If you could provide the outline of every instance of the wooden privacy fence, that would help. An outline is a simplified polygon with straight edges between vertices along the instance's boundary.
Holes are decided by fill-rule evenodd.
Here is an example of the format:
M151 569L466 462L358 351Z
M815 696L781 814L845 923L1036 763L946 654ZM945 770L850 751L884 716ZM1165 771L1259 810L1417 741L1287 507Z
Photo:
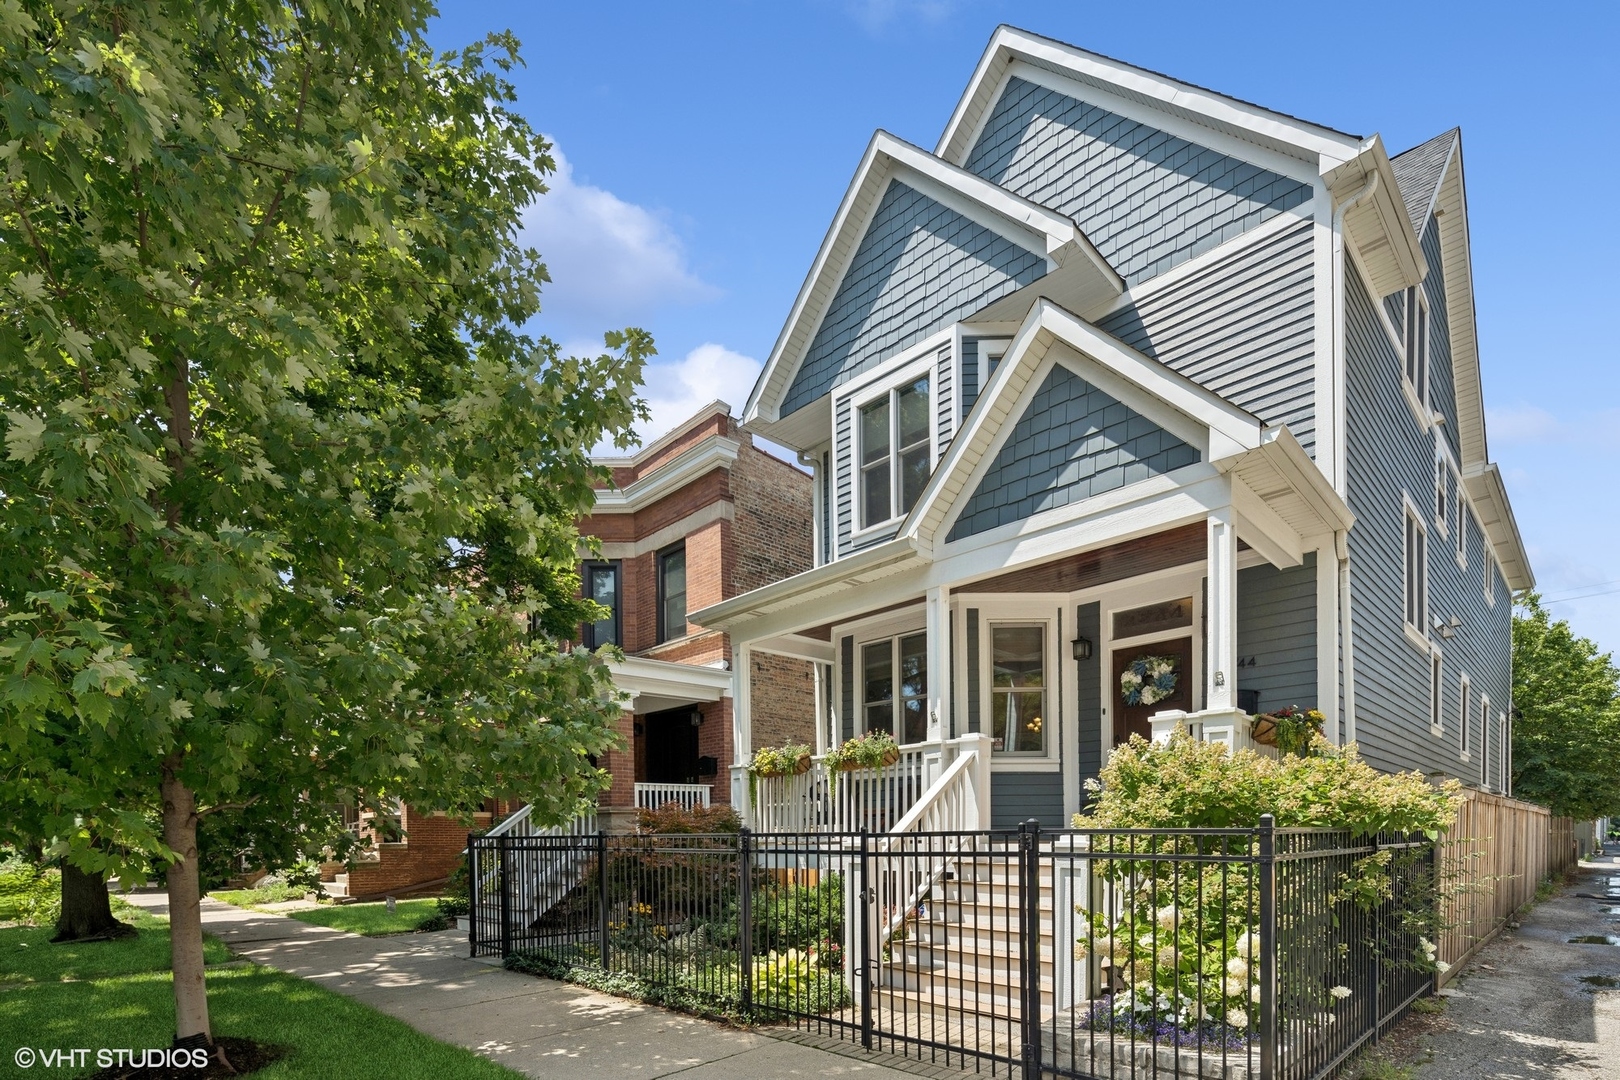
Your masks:
M1573 820L1554 816L1546 808L1498 795L1469 791L1454 826L1442 838L1439 847L1441 878L1449 895L1443 904L1445 929L1438 943L1438 958L1451 966L1438 980L1443 985L1458 973L1462 964L1500 929L1513 913L1532 900L1541 879L1561 876L1576 864L1576 850Z

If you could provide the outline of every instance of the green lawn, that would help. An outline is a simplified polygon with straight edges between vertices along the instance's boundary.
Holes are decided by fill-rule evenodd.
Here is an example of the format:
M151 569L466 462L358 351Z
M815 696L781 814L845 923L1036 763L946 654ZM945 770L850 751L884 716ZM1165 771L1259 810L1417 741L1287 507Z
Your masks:
M0 929L0 1059L9 1064L16 1047L142 1048L168 1045L174 1029L171 981L167 970L137 970L139 965L167 965L168 954L162 921L146 916L142 936L128 941L64 947L42 943L50 931L15 928ZM438 1042L366 1006L305 981L254 965L211 967L208 977L211 1018L216 1035L245 1037L290 1048L284 1059L253 1075L264 1080L328 1080L335 1075L354 1080L434 1080L449 1076L479 1080L515 1080L519 1075L460 1048ZM217 942L209 944L210 963L222 962L228 955Z
M429 899L396 900L394 913L388 913L385 902L357 903L286 912L289 917L314 925L329 927L366 936L376 936L416 931L424 919L437 913L437 900Z

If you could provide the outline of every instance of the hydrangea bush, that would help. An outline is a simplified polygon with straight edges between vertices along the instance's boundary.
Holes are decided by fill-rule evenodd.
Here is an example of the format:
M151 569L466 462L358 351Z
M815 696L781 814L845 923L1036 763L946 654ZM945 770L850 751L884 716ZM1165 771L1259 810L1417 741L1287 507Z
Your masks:
M1108 996L1091 1017L1092 1026L1140 1033L1169 1024L1200 1044L1224 1044L1253 1033L1259 999L1258 882L1248 864L1132 859L1129 855L1246 855L1253 848L1233 847L1235 837L1162 834L1111 859L1092 862L1111 901L1100 910L1077 909L1087 919L1075 958L1095 958L1107 981ZM1076 817L1077 828L1130 829L1253 828L1263 814L1271 814L1279 828L1306 827L1340 830L1362 839L1388 834L1420 834L1433 841L1455 821L1461 789L1455 780L1436 787L1418 773L1385 774L1361 761L1354 746L1336 747L1317 737L1306 756L1275 759L1193 740L1181 731L1163 744L1136 738L1116 749L1091 789L1091 812ZM1437 929L1436 887L1409 856L1383 851L1358 858L1335 877L1325 901L1288 914L1290 940L1331 942L1336 910L1348 904L1375 912L1396 897L1399 930L1421 943L1411 954L1381 958L1434 971L1438 967L1430 940ZM1353 994L1331 980L1330 961L1343 955L1343 944L1311 949L1280 964L1282 1004L1326 1023Z

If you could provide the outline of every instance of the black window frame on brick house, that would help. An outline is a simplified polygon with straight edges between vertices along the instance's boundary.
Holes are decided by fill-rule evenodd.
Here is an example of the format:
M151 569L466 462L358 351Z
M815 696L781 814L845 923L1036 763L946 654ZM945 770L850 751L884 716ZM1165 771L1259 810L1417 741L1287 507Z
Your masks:
M621 561L616 560L590 560L583 563L581 569L581 593L587 599L598 599L594 586L597 575L604 572L611 573L613 579L612 602L608 605L612 612L609 618L592 623L586 623L581 626L580 640L585 647L593 650L607 644L623 647L623 574ZM611 624L610 632L604 635L601 631L603 623Z
M686 599L688 592L688 570L685 545L683 541L659 551L656 556L656 582L657 604L656 637L659 644L687 635L686 617L688 610ZM678 594L672 593L668 587L670 561L676 557L680 558L680 588ZM680 610L678 619L671 619L673 613L670 606L676 595L679 597ZM671 627L671 622L678 623L678 627Z

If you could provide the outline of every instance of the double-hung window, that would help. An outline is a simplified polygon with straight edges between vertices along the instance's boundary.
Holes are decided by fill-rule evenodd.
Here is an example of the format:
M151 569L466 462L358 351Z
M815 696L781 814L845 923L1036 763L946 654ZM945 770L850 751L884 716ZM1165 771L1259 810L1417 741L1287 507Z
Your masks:
M603 562L593 561L585 563L582 569L582 591L585 597L608 609L607 616L583 625L581 639L586 648L595 649L605 645L623 645L620 630L621 615L620 566L619 562Z
M680 544L657 553L657 638L660 643L684 636L687 632L687 565L684 544Z
M1426 534L1422 523L1409 507L1405 515L1404 571L1405 599L1404 617L1406 624L1420 636L1427 636L1427 569Z
M860 528L868 528L908 513L915 504L929 478L932 467L932 433L929 377L924 375L893 388L859 407Z
M1046 754L1048 743L1045 623L1029 624L992 624L990 629L991 643L991 730L993 750L1003 753Z
M1405 367L1403 375L1425 415L1428 407L1428 383L1429 379L1428 360L1429 313L1422 286L1407 288L1405 296L1403 338Z
M912 743L925 741L928 734L926 633L918 633L865 643L861 649L861 692L864 728L865 733L884 731L894 736L897 742Z
M1442 680L1443 674L1442 655L1437 647L1430 652L1430 673L1431 681L1430 704L1431 733L1437 737L1443 736L1443 714L1442 710L1443 688Z
M1480 724L1482 755L1482 783L1487 789L1491 788L1489 771L1490 747L1492 731L1492 719L1489 698L1482 694L1480 702L1479 718Z

